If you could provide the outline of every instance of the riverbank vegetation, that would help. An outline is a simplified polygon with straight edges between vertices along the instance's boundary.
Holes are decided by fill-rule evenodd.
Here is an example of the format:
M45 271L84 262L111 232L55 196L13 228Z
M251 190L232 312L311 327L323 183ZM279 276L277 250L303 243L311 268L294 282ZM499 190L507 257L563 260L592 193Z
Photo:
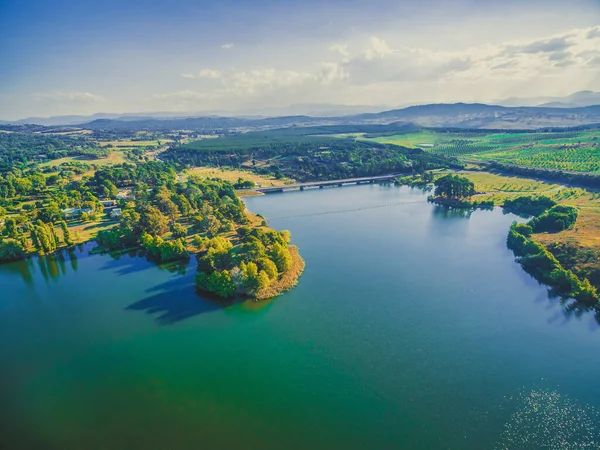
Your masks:
M570 270L581 280L587 279L593 287L600 290L600 193L584 189L555 184L540 180L482 172L463 171L459 175L473 181L478 195L464 201L461 207L471 207L470 202L485 202L502 208L507 213L513 213L525 218L544 216L550 219L538 219L536 228L528 238L551 253L566 270ZM552 213L548 212L557 205L561 206ZM547 229L543 229L549 222L553 222Z
M588 279L581 279L572 271L564 268L555 256L540 244L530 239L533 233L531 222L527 224L513 224L510 229L507 240L508 248L514 252L523 268L537 280L546 284L553 288L557 294L578 300L586 305L600 309L598 296L597 292Z
M266 291L274 294L292 285L293 273L299 276L299 272L289 272L295 263L289 247L290 236L288 232L279 233L268 228L263 220L250 215L236 194L233 183L191 175L184 181L170 165L158 162L145 163L116 165L97 169L93 176L71 181L60 176L51 186L44 184L45 178L31 173L18 178L11 174L0 180L6 195L6 203L12 211L19 210L21 214L15 215L3 208L3 215L9 214L4 221L0 243L0 257L2 261L17 260L32 253L49 254L60 248L75 245L76 235L63 219L67 214L78 214L73 220L95 222L101 227L95 239L104 251L120 251L137 248L151 260L161 263L189 258L191 253L198 253L199 276L197 284L198 288L225 297L237 294L263 299ZM39 201L25 204L19 194L26 196L38 195ZM237 181L241 187L246 185L242 179ZM230 289L234 281L238 282L234 290ZM105 222L110 222L110 227L101 226ZM230 271L235 278L228 279ZM294 258L300 258L296 250Z

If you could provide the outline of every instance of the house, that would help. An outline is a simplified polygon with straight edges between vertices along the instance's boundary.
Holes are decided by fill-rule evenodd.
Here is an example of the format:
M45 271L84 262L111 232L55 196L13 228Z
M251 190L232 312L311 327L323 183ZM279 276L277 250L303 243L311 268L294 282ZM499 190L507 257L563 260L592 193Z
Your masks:
M110 218L112 219L116 219L120 218L122 213L122 209L120 208L114 208L110 213Z
M81 216L81 209L79 208L67 208L62 211L65 219L70 219Z
M83 213L87 213L88 214L92 212L92 208L67 208L62 211L63 213L63 217L66 219L71 219L80 217Z
M106 208L116 206L116 200L103 200L99 202Z
M133 197L130 190L122 190L124 191L119 191L116 197L116 199L121 200L125 200L132 199Z

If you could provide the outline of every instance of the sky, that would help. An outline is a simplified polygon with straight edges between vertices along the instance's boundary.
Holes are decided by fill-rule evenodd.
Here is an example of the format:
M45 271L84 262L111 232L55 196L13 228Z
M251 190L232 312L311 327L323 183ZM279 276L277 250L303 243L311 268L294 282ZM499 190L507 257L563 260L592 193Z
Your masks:
M213 0L116 0L0 0L0 119L11 120L27 117L163 111L180 112L252 112L298 104L372 105L388 107L439 102L491 102L511 97L564 96L580 90L600 90L600 0L451 0Z

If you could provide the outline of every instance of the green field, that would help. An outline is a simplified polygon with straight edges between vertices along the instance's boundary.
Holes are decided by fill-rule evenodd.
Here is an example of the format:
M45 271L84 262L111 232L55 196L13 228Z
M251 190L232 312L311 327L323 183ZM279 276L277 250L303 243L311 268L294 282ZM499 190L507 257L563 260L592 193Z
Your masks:
M494 161L538 168L580 172L600 172L600 131L596 130L576 131L508 133L477 131L455 132L451 131L424 130L424 131L381 136L364 134L358 139L411 147L418 147L428 152L467 160L484 161Z

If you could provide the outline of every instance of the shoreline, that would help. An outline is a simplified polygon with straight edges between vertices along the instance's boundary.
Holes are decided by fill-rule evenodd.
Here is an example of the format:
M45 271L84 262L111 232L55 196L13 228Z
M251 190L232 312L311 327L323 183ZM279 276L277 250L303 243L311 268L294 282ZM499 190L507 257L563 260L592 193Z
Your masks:
M266 288L258 292L255 296L251 297L257 301L265 300L276 297L285 292L293 288L297 285L306 265L302 257L300 256L298 247L291 244L288 248L292 257L292 265L290 269L282 275L282 277L272 283Z

